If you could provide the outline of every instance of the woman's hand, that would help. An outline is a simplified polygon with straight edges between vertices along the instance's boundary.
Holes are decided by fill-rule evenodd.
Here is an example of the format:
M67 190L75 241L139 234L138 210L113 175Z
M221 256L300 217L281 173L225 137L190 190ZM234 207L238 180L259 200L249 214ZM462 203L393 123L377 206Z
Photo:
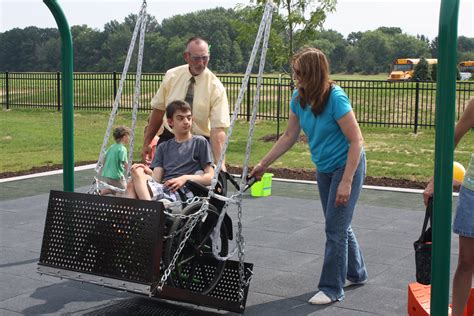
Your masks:
M425 206L428 206L428 202L431 197L433 196L434 190L434 178L432 177L423 192L423 198Z
M266 169L267 168L263 167L259 162L252 170L250 174L249 173L249 178L254 177L255 177L257 181L261 180L262 177Z
M343 206L347 206L350 197L352 184L351 182L342 180L339 184L338 187L336 195L335 204L336 207Z

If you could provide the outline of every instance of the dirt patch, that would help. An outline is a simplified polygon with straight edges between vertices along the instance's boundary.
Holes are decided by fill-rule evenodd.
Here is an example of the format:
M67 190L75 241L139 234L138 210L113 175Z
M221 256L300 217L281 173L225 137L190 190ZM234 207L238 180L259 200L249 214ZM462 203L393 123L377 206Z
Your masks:
M365 180L366 185L382 186L387 187L407 188L416 189L424 189L427 183L409 180L401 179L395 179L384 177L378 178L367 176ZM271 167L267 169L267 172L273 173L275 178L315 181L315 169L308 169L286 168L271 168ZM229 166L228 171L232 174L240 174L242 171L241 167Z

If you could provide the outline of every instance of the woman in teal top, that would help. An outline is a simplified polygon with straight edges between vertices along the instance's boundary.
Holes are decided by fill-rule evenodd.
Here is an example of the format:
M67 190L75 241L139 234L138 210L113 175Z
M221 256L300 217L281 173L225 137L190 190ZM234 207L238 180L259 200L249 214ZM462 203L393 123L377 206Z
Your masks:
M452 316L459 316L463 315L472 285L472 280L474 276L474 153L472 153L470 162L465 175L459 194L455 217L453 223L453 232L459 235L459 248L458 265L453 280L452 303ZM463 114L456 125L454 136L455 147L462 138L470 129L474 128L474 98L471 98L465 109ZM433 195L434 189L434 180L432 177L423 194L425 205L427 205L429 198ZM454 184L459 186L459 182Z
M307 48L293 56L292 65L298 88L293 95L290 106L291 108L287 130L268 153L252 170L251 175L260 178L270 164L292 147L297 140L302 128L307 137L312 159L317 168L316 176L325 220L326 246L323 266L317 292L309 301L310 304L326 304L344 299L344 286L366 283L368 277L361 251L351 226L354 209L360 193L365 176L365 154L363 148L363 138L348 98L344 91L329 79L329 67L326 57L319 49Z

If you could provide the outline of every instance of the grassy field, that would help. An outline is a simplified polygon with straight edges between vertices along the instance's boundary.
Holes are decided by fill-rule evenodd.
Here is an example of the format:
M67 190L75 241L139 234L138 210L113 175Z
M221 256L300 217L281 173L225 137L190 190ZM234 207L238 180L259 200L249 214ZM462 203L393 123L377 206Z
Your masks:
M60 112L40 110L9 110L0 113L0 173L22 171L37 167L62 164L62 117ZM362 127L368 162L368 175L375 177L387 177L420 181L426 181L432 173L434 161L434 130L422 129L418 134L414 134L408 129L377 127ZM97 160L107 124L109 114L105 112L76 111L74 120L75 130L75 163L92 162ZM234 130L227 153L227 163L234 165L242 165L248 132L248 122L238 121ZM291 150L274 164L275 167L299 168L314 168L306 144L298 142ZM255 136L252 151L251 165L255 164L271 147L274 143L261 141L262 136L276 134L276 122L259 121L255 129ZM455 160L467 166L471 154L474 150L474 133L470 132L463 140L455 152ZM134 158L138 161L143 137L142 132L145 124L147 113L140 113L137 124L136 146ZM118 113L115 125L123 124L131 126L131 113ZM285 130L284 122L279 131Z
M335 73L336 74L331 74L331 79L336 80L387 80L387 78L389 74L387 73L383 73L372 75L355 74Z

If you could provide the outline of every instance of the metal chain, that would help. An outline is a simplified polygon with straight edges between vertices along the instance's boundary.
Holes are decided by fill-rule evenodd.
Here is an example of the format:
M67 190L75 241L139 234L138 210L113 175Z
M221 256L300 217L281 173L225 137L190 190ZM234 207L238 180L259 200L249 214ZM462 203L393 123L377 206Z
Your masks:
M146 18L146 1L143 2L141 9L135 25L132 37L123 69L119 83L119 86L114 101L106 130L103 141L99 156L95 169L96 173L99 174L104 163L106 151L110 136L111 131L117 112L121 100L122 94L123 89L131 59L134 49L138 33L144 17Z
M208 207L208 201L205 201L201 206L200 211L202 210L201 214L192 219L191 224L186 232L184 237L174 255L170 263L163 274L162 278L153 291L161 292L164 285L169 276L173 270L175 266L176 261L178 258L186 243L190 236L192 231L199 220L207 213Z
M164 211L165 215L175 218L183 220L190 219L201 216L204 211L201 207L198 212L189 215L179 214L175 214ZM168 239L173 238L177 235L186 230L191 224L191 222L187 222L185 226L181 228L170 234L163 237L165 240Z
M117 94L115 98L112 110L104 137L102 147L100 153L99 159L96 166L96 170L98 173L103 164L105 158L105 154L113 123L115 120L116 113L120 103L123 88L130 62L133 52L140 25L142 20L142 16L141 14L144 8L142 4L142 8L140 14L137 19L132 38L128 51L127 56L122 73L120 80L118 89Z
M227 131L225 141L222 148L221 154L215 169L215 174L211 184L211 191L213 191L217 182L218 175L219 175L226 151L229 145L230 139L232 135L234 127L238 117L244 95L246 92L251 73L258 49L263 35L264 29L268 19L268 12L269 7L268 2L257 33L256 38L250 57L242 83L234 109L230 125Z
M274 6L269 2L266 6L259 28L255 43L254 44L251 55L239 94L234 110L233 115L220 158L216 168L214 177L211 186L211 191L215 184L222 162L223 158L228 146L231 135L239 113L241 104L253 66L264 32L265 31L266 40L264 40L264 49L268 44L268 39L271 21L271 17ZM222 210L217 223L211 235L213 243L213 254L216 259L223 261L227 260L234 255L238 248L243 248L236 245L235 247L226 257L219 256L217 242L219 238L220 230L229 202L232 202L240 206L242 199L243 191L244 187L243 183L246 177L242 175L242 180L240 186L239 193L231 199L227 200L225 205ZM259 72L260 78L262 75L265 62L265 54L262 49ZM248 149L249 146L247 142L247 150L244 165L244 170L246 170L245 164L248 164L250 153ZM258 99L255 99L253 106L255 113L258 106ZM251 130L253 130L253 125L255 125L255 119L251 123ZM260 85L256 87L260 90ZM235 242L239 242L237 238ZM251 138L253 134L248 137Z
M167 211L167 209L170 209L177 206L182 207L183 204L189 205L197 203L208 199L207 197L203 197L195 196L188 199L184 201L169 202L171 203L164 204L165 210L164 209L164 214L171 217L183 219L192 217L196 216L193 214L189 215L185 215L180 213L172 213Z
M243 165L243 170L239 189L240 197L242 196L247 178L248 166L250 158L251 148L255 125L261 86L262 82L262 77L266 59L266 55L271 28L272 16L272 12L274 8L272 1L268 1L265 10L264 15L267 19L266 22L259 67L259 71L257 79L257 87L254 99L252 116L250 124L245 157ZM245 240L242 233L242 206L239 202L237 215L238 217L238 230L236 240L238 247L239 269L239 287L238 294L241 307L243 307L242 303L245 295L245 288L247 288L252 278L251 272L247 280L245 278Z
M90 194L95 194L99 192L101 188L102 189L108 189L115 192L124 193L126 190L122 188L117 187L109 184L103 181L102 181L96 177L94 177L94 180L92 185L88 192Z
M142 72L143 56L145 36L147 20L146 9L146 2L145 2L142 9L141 16L142 14L142 19L140 31L139 46L138 54L137 67L135 81L135 85L133 99L132 121L131 130L128 163L128 167L126 173L126 179L129 177L131 168L133 163L133 158L135 139L135 135L137 116L138 112L139 102L141 87L141 76Z
M165 240L173 238L187 229L191 226L192 222L193 221L187 221L187 223L183 227L168 235L163 237L164 239ZM188 219L191 218L190 216ZM198 214L201 215L201 213Z

